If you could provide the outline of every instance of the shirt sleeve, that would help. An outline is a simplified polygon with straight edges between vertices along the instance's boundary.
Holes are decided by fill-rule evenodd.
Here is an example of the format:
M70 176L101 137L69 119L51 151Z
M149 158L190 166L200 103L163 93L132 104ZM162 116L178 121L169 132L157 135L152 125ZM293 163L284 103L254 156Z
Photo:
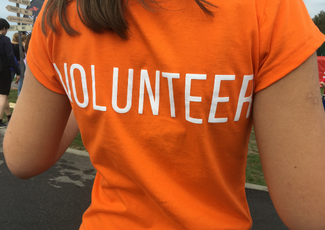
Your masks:
M259 66L255 84L255 93L267 87L288 74L304 62L309 57L321 46L325 39L325 36L319 30L313 22L309 15L307 10L302 0L266 0L263 13L259 24L260 29Z
M47 88L54 92L61 94L66 94L66 93L62 85L58 80L57 76L58 74L54 68L53 57L53 40L54 34L48 27L46 36L42 31L41 22L44 7L47 3L45 2L41 11L34 25L27 55L27 63L31 71L37 80L43 85Z

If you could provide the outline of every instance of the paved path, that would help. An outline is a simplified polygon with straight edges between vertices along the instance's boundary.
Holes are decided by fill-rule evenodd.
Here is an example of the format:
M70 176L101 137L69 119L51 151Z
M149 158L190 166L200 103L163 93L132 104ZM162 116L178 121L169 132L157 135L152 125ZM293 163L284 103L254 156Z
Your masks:
M4 161L4 157L2 151L2 136L0 131L0 230L7 230L78 230L81 222L82 214L90 204L90 195L95 171L86 154L82 155L69 153L65 153L63 157L48 171L40 175L26 181L19 180L10 173ZM285 230L287 229L279 218L270 199L268 192L252 189L246 189L247 198L250 207L253 220L253 230Z
M17 84L13 81L11 84L11 88L18 89L18 84Z

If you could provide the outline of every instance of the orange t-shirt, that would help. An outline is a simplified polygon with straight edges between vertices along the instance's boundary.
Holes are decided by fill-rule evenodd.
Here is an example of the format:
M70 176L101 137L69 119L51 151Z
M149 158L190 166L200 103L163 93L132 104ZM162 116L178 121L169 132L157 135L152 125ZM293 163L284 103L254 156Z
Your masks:
M161 0L160 7L151 4L152 11L146 10L135 0L130 1L126 9L126 16L130 27L128 40L124 40L111 32L96 34L82 24L77 15L75 0L69 4L67 16L72 27L81 33L77 36L70 36L59 26L57 35L48 29L47 36L42 35L39 16L35 25L27 61L32 72L43 85L53 91L68 96L79 126L84 144L97 171L92 194L92 203L84 215L80 230L117 229L138 230L142 229L175 230L250 229L252 223L245 195L245 171L248 141L252 125L252 102L254 94L276 82L304 62L324 42L324 37L310 19L302 0L210 0L217 6L214 17L207 17L193 0Z

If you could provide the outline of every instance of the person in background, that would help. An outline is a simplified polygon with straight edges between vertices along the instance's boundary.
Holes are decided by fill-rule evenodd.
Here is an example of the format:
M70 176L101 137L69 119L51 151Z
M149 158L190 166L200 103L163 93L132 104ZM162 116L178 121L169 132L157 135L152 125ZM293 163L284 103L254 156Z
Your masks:
M24 57L23 61L24 67L24 75L20 80L18 83L18 92L17 97L19 96L22 89L23 84L24 80L25 73L26 69L26 54L27 56L26 46L27 40L29 35L24 35L26 34L22 35L22 42L24 55L23 55Z
M324 108L325 110L325 89L324 91L325 87L325 57L321 56L318 56L317 58L318 64L319 76L319 80L321 89L320 90L322 95L322 99Z
M6 20L1 18L0 21L0 56L1 60L0 83L0 127L5 127L8 125L2 121L4 111L7 116L7 121L9 122L11 118L11 111L9 105L8 96L10 92L12 79L11 78L11 66L14 70L17 75L17 79L16 82L18 82L20 77L20 70L16 64L11 43L9 38L5 36L10 26Z
M21 35L22 39L22 43L24 50L26 45L26 44L28 36L28 35L23 34Z
M323 89L322 100L324 108L325 111L325 81L324 83L325 79L323 79L320 83L320 85Z
M76 135L70 128L71 108L74 113L85 146L97 172L92 191L92 203L83 215L80 230L122 229L139 230L214 230L218 229L247 230L253 226L245 194L245 174L248 142L253 122L263 170L270 195L280 217L289 229L325 229L325 155L323 150L325 117L319 94L318 72L315 52L324 42L325 38L312 21L302 0L162 0L109 1L105 0L46 0L33 28L33 35L28 49L26 77L22 91L4 139L3 150L8 169L18 178L27 179L46 171L58 161ZM293 81L296 89L289 91Z
M25 53L25 57L24 62L25 66L27 66L27 62L26 58L27 56L27 52L29 44L31 37L31 33L32 35L31 31L29 34L25 36L25 43L23 44L24 46Z
M22 86L24 78L25 68L26 70L25 65L23 61L21 63L20 58L19 40L18 33L14 33L13 37L12 38L12 46L15 57L19 65L19 68L23 67L23 70L20 76L20 80L18 82L18 95L16 96L19 96ZM25 58L25 50L24 48L27 37L26 35L22 35L22 49L23 53L22 60L26 59ZM12 80L14 79L15 75L14 71L13 73L12 71Z
M23 64L24 62L24 66L25 68L27 64L26 61L27 51L29 42L31 37L31 33L27 35L22 35L22 40L24 55ZM21 77L19 82L18 83L18 92L17 96L18 98L22 89L24 80L24 76L22 77ZM25 70L26 72L26 67ZM25 76L25 71L24 74Z
M24 46L25 48L25 54L27 57L27 54L29 46L30 40L31 40L32 32L30 33L26 36L26 41Z

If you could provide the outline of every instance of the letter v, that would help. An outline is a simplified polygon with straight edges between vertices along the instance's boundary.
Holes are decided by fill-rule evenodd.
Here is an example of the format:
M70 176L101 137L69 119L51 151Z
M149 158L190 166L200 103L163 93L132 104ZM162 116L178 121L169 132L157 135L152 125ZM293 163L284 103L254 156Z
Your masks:
M62 76L60 72L55 63L53 63L54 67L58 74L61 81L63 87L66 93L66 94L71 102L73 102L72 100L70 86L69 88L69 83L67 69L67 65L68 64L64 63L65 76L67 88L65 85L63 81Z

